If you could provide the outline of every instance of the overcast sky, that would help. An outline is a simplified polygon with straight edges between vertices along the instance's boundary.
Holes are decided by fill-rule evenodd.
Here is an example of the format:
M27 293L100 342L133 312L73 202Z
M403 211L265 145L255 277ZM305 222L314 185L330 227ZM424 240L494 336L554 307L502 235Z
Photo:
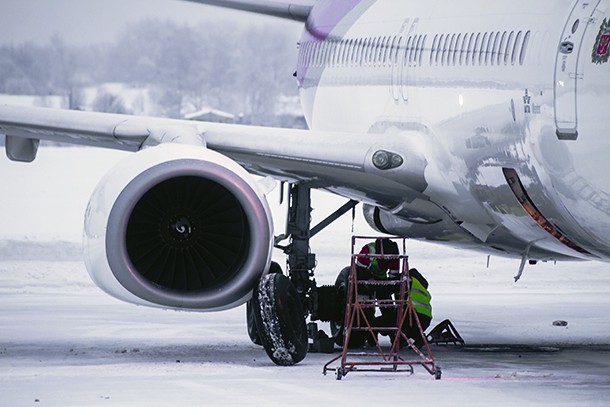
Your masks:
M284 23L280 19L243 12L202 5L180 0L0 0L0 44L18 44L29 41L44 45L55 32L69 45L84 45L102 42L113 42L122 28L132 22L148 18L170 19L174 21L197 25L206 21L221 19L229 24L246 24L250 23L267 24L286 24L287 28L296 39L302 26L296 22Z

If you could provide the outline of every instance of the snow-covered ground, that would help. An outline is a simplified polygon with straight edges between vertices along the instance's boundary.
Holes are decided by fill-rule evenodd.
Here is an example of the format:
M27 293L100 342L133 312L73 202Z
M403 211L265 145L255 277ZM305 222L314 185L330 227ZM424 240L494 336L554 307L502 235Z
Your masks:
M443 368L443 379L437 382L424 370L416 367L414 375L351 373L341 381L322 375L322 366L335 355L310 354L300 365L284 368L273 365L260 347L251 344L245 332L245 311L243 307L220 313L186 313L136 307L108 297L93 285L78 257L82 218L89 195L100 178L125 153L79 148L45 148L34 164L26 165L0 160L0 406L91 406L274 405L404 403L425 403L429 405L549 405L608 405L610 390L610 264L594 263L541 264L527 267L521 282L512 282L520 261L493 257L488 269L486 256L419 242L409 242L410 263L427 275L433 297L434 323L450 317L468 344L465 349L433 347L437 363ZM311 248L318 254L317 283L330 285L349 258L351 221L349 215L315 238ZM314 217L318 220L342 202L316 193ZM354 232L361 234L372 233L358 216ZM280 221L276 192L269 198ZM569 322L565 327L552 326L557 319Z

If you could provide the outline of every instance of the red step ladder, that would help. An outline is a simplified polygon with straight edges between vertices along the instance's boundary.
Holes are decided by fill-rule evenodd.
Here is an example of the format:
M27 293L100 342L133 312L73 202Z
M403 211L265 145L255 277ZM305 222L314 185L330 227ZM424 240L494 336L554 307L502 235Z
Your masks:
M377 237L352 236L352 245L351 266L347 291L343 337L342 353L328 362L323 369L324 376L329 371L334 370L338 381L350 372L404 372L413 373L413 366L420 365L438 380L441 376L441 369L435 363L429 344L410 297L408 257L406 253L406 238L391 238L394 242L401 241L403 250L398 254L371 254L365 255L371 259L397 259L399 263L399 273L396 279L380 280L359 280L355 262L360 254L356 251L364 244L356 246L358 242L375 240ZM373 316L376 310L391 309L395 310L396 317L395 326L378 326ZM365 332L371 347L358 352L349 349L350 339L355 332ZM412 326L414 321L417 325L422 339L423 346L417 347L414 340L406 336L402 329L405 322ZM394 294L388 299L378 299L371 293L381 287L389 287ZM382 345L379 340L379 335L383 333L391 337L390 345ZM341 363L336 366L337 360ZM409 353L411 358L406 358Z

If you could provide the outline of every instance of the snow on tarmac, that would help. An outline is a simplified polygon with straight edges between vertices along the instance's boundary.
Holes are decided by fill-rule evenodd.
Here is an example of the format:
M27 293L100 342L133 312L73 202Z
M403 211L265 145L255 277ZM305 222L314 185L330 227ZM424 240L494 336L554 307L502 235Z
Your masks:
M521 281L513 283L519 261L492 257L488 270L486 256L419 242L409 243L410 264L421 270L430 281L435 317L433 324L450 317L468 344L464 349L433 347L437 363L443 368L443 378L439 382L418 366L413 375L382 373L349 373L341 382L322 374L322 366L335 355L311 354L296 367L276 367L261 348L251 343L246 335L244 307L220 313L191 313L157 310L125 304L107 296L94 286L77 256L83 215L88 196L103 173L125 153L81 148L44 148L33 165L14 164L0 157L0 406L90 406L275 405L405 403L460 406L489 405L605 406L610 389L610 265L599 262L528 265ZM351 221L348 216L315 238L311 248L318 254L317 283L332 284L338 271L348 262ZM342 202L316 194L314 217L320 218ZM359 216L355 227L356 233L371 233ZM552 326L557 319L569 322L565 327ZM275 207L276 219L283 220L283 214ZM277 193L269 199L274 205Z

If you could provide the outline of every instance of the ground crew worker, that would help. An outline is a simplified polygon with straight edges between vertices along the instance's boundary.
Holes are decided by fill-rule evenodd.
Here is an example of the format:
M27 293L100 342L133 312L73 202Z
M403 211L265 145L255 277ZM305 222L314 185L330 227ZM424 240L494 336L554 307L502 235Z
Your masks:
M417 269L413 268L409 270L410 284L410 294L412 303L421 325L422 331L425 331L430 325L432 318L431 295L428 290L428 282ZM415 346L420 347L423 345L423 339L418 326L415 320L409 322L409 316L407 315L406 320L403 325L402 331L408 338L412 338L415 342Z
M383 258L371 257L368 255L380 255L384 254L388 255L399 254L398 244L387 238L380 238L363 246L356 260L357 271L359 280L371 280L369 279L385 280L389 278L397 277L399 272L399 262L398 258Z
M399 258L384 258L370 257L370 255L386 255L399 254L398 244L387 238L381 238L364 246L357 257L356 262L357 275L359 280L374 279L378 280L397 279L399 274ZM428 283L418 270L414 268L409 270L411 299L423 331L429 327L432 317L431 296L427 289ZM406 337L414 339L416 347L421 347L423 343L423 338L416 321L407 315L403 325L402 330ZM383 307L379 309L382 315L374 319L374 325L386 327L397 326L396 309ZM359 290L364 295L375 295L377 300L385 300L392 299L392 294L397 298L396 287L388 286L379 286L372 290ZM388 335L393 339L393 333L380 331L384 334Z
M356 265L357 277L359 281L366 280L385 280L398 278L400 266L398 257L371 257L371 255L399 255L399 250L398 245L389 238L380 238L363 246L356 259ZM396 326L396 312L393 308L380 307L381 316L374 318L375 309L365 309L364 311L370 324L374 326ZM395 287L391 286L380 286L375 286L363 287L359 289L359 294L364 295L370 298L374 297L378 300L391 300ZM370 345L374 345L374 341L367 335ZM388 336L389 333L380 332Z

